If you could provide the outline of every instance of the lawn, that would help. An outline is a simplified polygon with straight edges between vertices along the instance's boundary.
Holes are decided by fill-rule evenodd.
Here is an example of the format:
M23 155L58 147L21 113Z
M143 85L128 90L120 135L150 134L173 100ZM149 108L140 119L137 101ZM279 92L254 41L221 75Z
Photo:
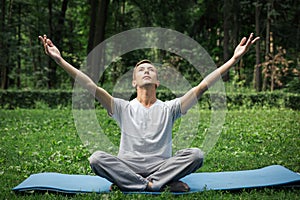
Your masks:
M150 199L163 199L175 197L166 192L160 196L138 195L124 195L118 191L111 194L86 194L66 196L61 194L46 193L16 194L10 190L33 173L48 172L55 172L73 174L93 174L91 170L87 159L91 153L82 145L75 127L71 109L61 108L63 109L38 109L30 110L26 109L6 110L0 110L0 131L1 135L0 146L0 182L1 188L0 199ZM269 109L257 108L250 110L232 110L227 112L226 119L220 138L210 153L206 156L204 165L198 172L209 172L252 169L264 167L268 165L280 164L296 172L300 172L300 112L286 109ZM176 198L185 199L300 199L300 189L260 189L234 192L208 191L190 195L177 196ZM97 114L99 120L108 132L114 133L112 137L116 137L118 130L115 123L107 117L106 112L98 109ZM200 132L207 127L209 121L204 117L199 129ZM209 111L201 111L202 116L209 116ZM195 140L192 145L197 146L202 142Z

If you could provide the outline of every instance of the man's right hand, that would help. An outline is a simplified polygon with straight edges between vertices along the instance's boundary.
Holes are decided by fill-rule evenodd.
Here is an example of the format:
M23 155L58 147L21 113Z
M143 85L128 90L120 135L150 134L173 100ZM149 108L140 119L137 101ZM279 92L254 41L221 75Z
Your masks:
M48 55L57 62L59 62L61 58L61 54L57 47L54 45L50 39L48 39L46 35L43 35L43 37L41 36L39 36L40 41L43 43L44 49L46 54Z

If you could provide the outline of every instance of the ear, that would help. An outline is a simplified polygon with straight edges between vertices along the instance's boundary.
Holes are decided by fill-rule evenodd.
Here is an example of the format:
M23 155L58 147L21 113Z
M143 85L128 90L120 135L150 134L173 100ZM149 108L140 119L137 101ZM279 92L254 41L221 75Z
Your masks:
M134 80L132 81L132 85L135 89L137 85L136 83L136 80Z
M155 83L156 87L157 88L158 88L160 84L160 81L157 80L156 85Z

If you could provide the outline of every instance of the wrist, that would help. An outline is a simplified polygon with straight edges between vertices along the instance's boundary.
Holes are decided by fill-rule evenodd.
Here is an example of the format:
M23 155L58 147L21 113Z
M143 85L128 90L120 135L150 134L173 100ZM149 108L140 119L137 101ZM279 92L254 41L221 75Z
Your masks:
M64 60L61 56L54 59L54 61L59 65L61 65L63 62Z
M233 56L230 60L231 60L232 65L236 64L240 59L241 58Z

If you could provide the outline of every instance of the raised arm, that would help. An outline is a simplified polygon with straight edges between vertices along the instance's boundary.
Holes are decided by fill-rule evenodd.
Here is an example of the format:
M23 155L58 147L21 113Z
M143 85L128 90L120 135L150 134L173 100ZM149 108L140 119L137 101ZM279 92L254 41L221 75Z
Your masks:
M181 98L181 109L182 113L186 113L188 109L189 109L198 102L196 101L201 97L204 92L224 75L230 68L236 64L249 49L253 43L254 44L258 39L259 41L259 37L257 37L253 39L253 33L251 33L248 39L245 37L243 37L239 44L235 49L234 53L231 59L229 60L221 66L212 72L200 82L200 84L193 88L189 91L182 97Z
M113 99L111 95L106 91L102 88L97 86L88 76L79 70L74 67L62 58L60 51L58 49L46 35L42 36L39 36L39 38L42 42L44 46L45 52L48 55L60 66L73 78L78 80L83 87L87 89L90 93L94 95L97 100L101 103L103 107L107 109L108 113L112 113L112 109Z

